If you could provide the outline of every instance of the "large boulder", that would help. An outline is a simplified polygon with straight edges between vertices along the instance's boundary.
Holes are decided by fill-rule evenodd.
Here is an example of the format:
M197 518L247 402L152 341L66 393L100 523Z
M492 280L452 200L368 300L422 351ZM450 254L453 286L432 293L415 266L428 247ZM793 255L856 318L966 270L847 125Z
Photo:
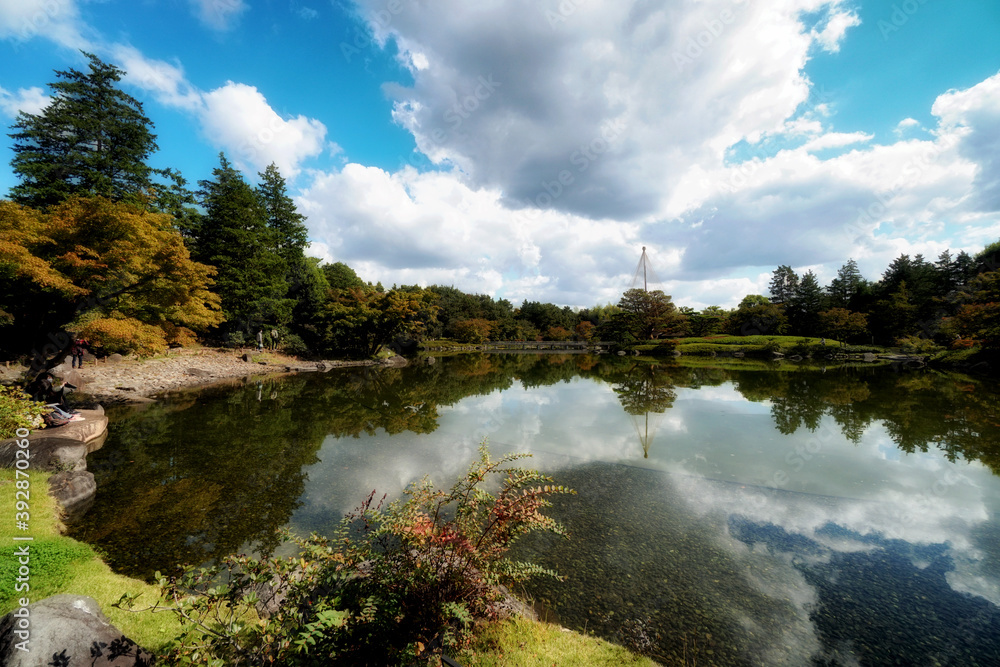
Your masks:
M87 471L64 471L51 476L48 481L49 487L49 494L56 499L63 511L63 520L67 523L71 523L83 515L93 504L96 494L96 482L93 474Z
M93 598L75 595L56 595L25 607L19 607L0 620L0 664L9 667L45 667L51 665L108 667L141 666L150 665L152 656L111 624Z

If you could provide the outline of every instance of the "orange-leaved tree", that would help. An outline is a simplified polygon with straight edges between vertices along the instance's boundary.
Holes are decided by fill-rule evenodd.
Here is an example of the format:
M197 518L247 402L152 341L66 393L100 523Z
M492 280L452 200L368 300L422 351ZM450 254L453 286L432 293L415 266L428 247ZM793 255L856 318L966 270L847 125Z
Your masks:
M10 349L5 351L11 356L32 352L34 365L51 365L63 356L70 342L67 330L78 331L101 320L128 320L164 330L164 341L178 337L187 338L191 329L203 330L223 322L218 296L211 292L213 267L192 261L171 216L148 211L136 205L95 197L75 197L41 212L6 201L0 202L0 309L7 314L0 322Z

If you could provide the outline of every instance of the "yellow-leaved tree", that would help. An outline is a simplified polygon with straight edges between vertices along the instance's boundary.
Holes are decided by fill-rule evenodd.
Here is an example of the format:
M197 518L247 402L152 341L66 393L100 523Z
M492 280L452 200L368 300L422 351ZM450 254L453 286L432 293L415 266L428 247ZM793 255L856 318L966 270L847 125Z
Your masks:
M107 351L150 353L170 342L192 341L193 333L222 323L219 297L210 291L215 268L193 261L171 216L150 212L137 205L95 197L74 197L43 212L0 200L0 331L6 357L31 354L34 365L50 365L64 355L70 344L69 330L94 336L92 343L104 345Z

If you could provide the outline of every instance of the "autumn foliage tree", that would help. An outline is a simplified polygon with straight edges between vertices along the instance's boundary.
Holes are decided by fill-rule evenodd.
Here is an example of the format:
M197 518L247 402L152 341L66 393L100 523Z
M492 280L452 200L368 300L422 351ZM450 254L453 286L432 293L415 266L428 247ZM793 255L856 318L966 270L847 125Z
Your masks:
M38 361L64 351L69 344L66 328L74 330L102 319L128 319L162 330L165 341L177 336L180 330L204 330L223 321L218 297L210 291L214 268L193 261L170 215L152 213L135 204L113 202L102 197L72 197L44 213L6 201L0 202L0 308L8 315L0 324L11 353L24 353L34 348Z
M981 341L984 346L995 350L1000 348L1000 271L987 271L971 279L967 293L955 319L961 335Z

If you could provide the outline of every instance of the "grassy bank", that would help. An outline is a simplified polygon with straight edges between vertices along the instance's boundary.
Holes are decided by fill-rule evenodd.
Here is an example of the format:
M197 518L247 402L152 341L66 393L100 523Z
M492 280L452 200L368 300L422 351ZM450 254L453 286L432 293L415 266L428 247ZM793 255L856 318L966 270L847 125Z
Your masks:
M56 502L47 492L49 473L28 471L29 490L29 531L17 530L12 516L0 523L0 614L5 614L17 606L19 597L27 597L32 603L59 593L79 594L95 598L112 624L141 645L156 651L177 634L179 625L172 614L144 612L134 613L111 607L124 593L141 594L140 602L151 604L159 597L155 586L114 573L90 546L60 534L61 525ZM13 514L16 503L15 470L0 468L0 506ZM15 592L18 559L12 554L24 544L29 546L30 560L29 591ZM34 540L13 542L15 536L31 536Z
M472 646L456 657L465 667L549 667L556 664L560 667L621 666L653 667L658 664L647 658L638 656L619 646L591 636L569 631L557 625L520 619L515 619L485 626L478 634Z

